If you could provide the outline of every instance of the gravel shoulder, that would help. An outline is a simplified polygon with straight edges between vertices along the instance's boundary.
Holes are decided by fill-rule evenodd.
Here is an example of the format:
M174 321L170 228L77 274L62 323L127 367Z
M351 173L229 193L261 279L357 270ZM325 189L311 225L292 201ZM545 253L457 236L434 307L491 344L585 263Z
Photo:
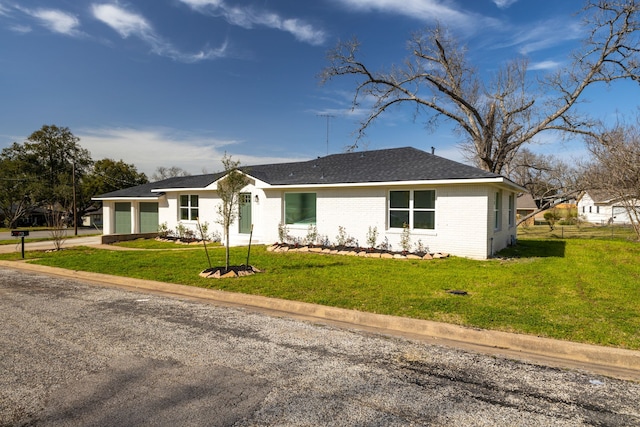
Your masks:
M0 417L0 426L201 425L280 425L395 426L418 425L475 426L525 426L640 425L640 384L579 371L554 368L409 340L266 315L249 310L201 303L190 299L97 286L70 279L39 275L2 268L0 272Z

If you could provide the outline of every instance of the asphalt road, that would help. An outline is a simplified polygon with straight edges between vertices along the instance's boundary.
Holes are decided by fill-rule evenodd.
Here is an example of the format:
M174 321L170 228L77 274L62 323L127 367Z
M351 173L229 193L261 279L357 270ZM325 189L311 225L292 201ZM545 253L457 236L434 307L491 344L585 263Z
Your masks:
M232 426L321 426L402 426L419 425L442 426L640 426L640 384L580 372L545 367L412 341L351 331L173 297L127 291L7 269L0 269L0 426Z
M94 228L84 227L78 227L78 236L90 235L101 234L102 230ZM51 231L30 231L28 238L51 238ZM0 240L4 240L15 239L19 241L21 239L18 237L12 237L10 231L2 231L0 234ZM70 238L75 236L75 231L73 227L65 229L67 233L66 235Z

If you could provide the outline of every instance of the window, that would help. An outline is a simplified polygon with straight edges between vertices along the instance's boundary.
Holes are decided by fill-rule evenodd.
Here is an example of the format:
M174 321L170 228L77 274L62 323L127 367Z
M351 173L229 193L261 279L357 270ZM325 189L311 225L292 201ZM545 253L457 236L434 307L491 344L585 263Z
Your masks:
M515 196L513 193L509 195L509 207L508 205L509 213L509 219L508 217L509 223L510 228L514 225L515 219L514 213L515 209Z
M405 190L401 191L390 191L389 196L389 228L403 228L406 223L412 229L435 229L435 190Z
M316 224L316 193L285 193L285 224Z
M180 220L196 220L199 215L199 210L198 206L199 202L199 195L180 195L180 204L179 208L180 216Z
M494 207L494 229L498 231L501 227L502 205L502 201L501 192L496 192L495 194Z

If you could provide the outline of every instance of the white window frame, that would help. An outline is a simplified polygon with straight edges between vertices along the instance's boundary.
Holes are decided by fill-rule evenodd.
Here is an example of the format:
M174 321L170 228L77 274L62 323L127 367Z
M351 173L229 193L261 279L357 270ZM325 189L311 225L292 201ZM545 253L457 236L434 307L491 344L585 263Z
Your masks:
M178 197L178 221L196 221L199 216L199 195L195 194L180 194ZM186 209L187 214L187 218L183 218L182 215L183 209ZM183 205L183 197L186 197L187 201L187 205ZM193 200L195 196L196 200L195 206L193 206Z
M409 229L419 232L423 231L426 232L430 232L436 230L437 194L436 189L394 189L388 191L387 206L387 212L388 230L402 230L402 227L392 227L391 222L391 211L399 211L408 212L409 222ZM424 191L429 191L434 193L434 208L416 208L414 203L415 197L415 192L421 192ZM414 212L433 212L434 217L433 222L433 228L415 228L414 219ZM406 208L391 207L391 192L409 192L409 206Z
M515 224L515 214L514 216L515 210L515 194L510 192L508 202L509 215L508 219L509 223L509 227L513 227Z
M502 226L502 191L496 191L494 195L494 208L493 206L494 214L494 231L501 230Z

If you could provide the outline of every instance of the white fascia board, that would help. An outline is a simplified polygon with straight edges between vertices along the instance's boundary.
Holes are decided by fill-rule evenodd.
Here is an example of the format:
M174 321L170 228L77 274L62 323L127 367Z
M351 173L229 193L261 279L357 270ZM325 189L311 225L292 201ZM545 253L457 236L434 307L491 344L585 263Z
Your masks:
M193 188L172 188L156 189L152 189L151 192L155 193L162 192L160 193L181 192L187 192L204 191L208 189L208 187L195 187Z
M480 184L496 184L506 186L516 191L526 191L526 189L511 181L505 178L501 177L499 178L458 179L438 180L399 181L383 182L340 183L332 184L315 184L271 185L267 184L262 188L286 190L287 189L307 189L330 188L367 187L405 187L423 185L457 185Z
M127 197L112 197L102 198L94 197L90 200L101 201L130 201L134 200L139 201L137 200L143 201L148 200L152 201L156 201L162 197L162 195L158 195L157 197L133 197L135 196Z

